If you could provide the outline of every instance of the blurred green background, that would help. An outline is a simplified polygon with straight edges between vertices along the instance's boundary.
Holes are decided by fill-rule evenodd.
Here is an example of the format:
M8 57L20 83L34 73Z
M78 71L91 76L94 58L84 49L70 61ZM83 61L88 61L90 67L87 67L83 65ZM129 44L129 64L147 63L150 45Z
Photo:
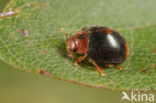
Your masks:
M122 93L118 91L113 91L105 89L102 89L87 87L63 81L64 80L58 80L31 73L26 72L16 69L1 61L0 62L0 103L120 103L121 101ZM9 0L0 0L0 12L2 12L2 10L5 5Z

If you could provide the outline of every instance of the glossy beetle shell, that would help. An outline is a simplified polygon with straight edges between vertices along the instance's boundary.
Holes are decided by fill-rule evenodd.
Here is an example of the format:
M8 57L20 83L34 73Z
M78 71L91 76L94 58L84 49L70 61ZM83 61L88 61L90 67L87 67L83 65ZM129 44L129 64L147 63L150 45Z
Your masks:
M91 26L89 27L85 27L81 30L88 33L88 53L87 51L88 57L89 57L97 63L120 63L124 61L128 55L128 48L125 39L117 32L106 27L102 26Z

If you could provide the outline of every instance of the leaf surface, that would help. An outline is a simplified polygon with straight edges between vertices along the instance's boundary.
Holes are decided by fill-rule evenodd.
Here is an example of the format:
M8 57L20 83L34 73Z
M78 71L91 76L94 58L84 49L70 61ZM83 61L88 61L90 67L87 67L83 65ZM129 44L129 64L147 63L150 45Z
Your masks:
M0 58L5 61L17 68L24 70L33 72L61 79L95 87L103 88L107 88L115 90L142 90L147 91L152 90L156 90L156 39L156 11L155 0L113 0L11 0L9 4L5 7L4 11L7 12L9 8L13 8L13 12L17 12L13 16L1 18L0 21ZM75 31L79 30L85 26L89 26L92 25L104 25L108 27L112 28L120 32L126 39L129 45L130 52L129 58L125 62L120 65L124 68L120 71L114 68L103 67L103 70L107 76L106 77L102 77L92 64L85 60L76 67L73 64L75 60L72 60L68 55L61 30L64 29L65 32L71 35L73 35Z

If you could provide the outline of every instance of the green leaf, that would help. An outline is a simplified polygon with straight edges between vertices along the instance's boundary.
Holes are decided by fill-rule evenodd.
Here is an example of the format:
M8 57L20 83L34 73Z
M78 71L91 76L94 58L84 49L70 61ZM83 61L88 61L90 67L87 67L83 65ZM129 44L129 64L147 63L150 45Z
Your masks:
M17 68L27 71L38 73L49 76L90 86L102 88L107 88L115 90L142 90L147 91L152 90L156 90L156 45L156 11L155 0L88 0L11 0L9 4L5 7L4 11L7 12L9 8L13 8L15 15L8 17L4 17L0 19L0 58L5 61ZM103 67L103 70L107 76L106 77L102 77L92 64L85 60L76 67L73 65L74 61L68 55L61 30L64 29L66 33L73 35L75 31L79 30L85 26L89 26L92 25L104 25L114 29L120 32L126 39L129 45L130 51L130 56L125 62L120 65L124 68L120 71L114 68L107 68Z

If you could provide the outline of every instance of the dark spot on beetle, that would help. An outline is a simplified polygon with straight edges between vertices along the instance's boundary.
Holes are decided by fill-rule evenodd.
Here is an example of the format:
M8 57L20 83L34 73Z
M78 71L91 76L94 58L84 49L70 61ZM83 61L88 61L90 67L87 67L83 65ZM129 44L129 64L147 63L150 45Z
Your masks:
M48 54L48 50L43 50L43 54Z
M39 74L46 76L52 77L51 76L53 75L51 73L47 72L43 69L40 69Z
M156 53L156 48L153 48L155 55Z
M148 70L147 69L144 69L140 71L144 73L146 73L144 74L148 73Z
M72 48L72 52L76 52L76 49L74 48Z
M80 39L80 40L85 38L87 36L83 34L80 35L76 38Z
M29 35L28 31L24 29L21 28L17 31L20 32L24 37L28 37Z

